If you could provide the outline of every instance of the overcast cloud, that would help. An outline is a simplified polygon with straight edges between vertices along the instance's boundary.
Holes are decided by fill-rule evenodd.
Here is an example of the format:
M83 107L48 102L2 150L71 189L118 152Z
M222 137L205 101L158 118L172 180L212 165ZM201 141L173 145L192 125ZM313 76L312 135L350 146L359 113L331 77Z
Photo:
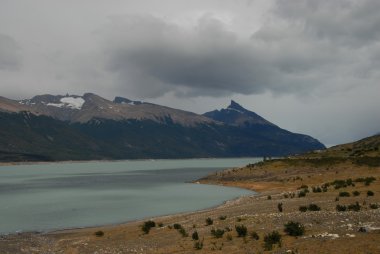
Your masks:
M200 113L225 106L231 98L240 101L245 106L281 126L290 130L309 134L328 144L347 142L380 132L379 104L380 86L380 2L376 0L352 0L246 1L204 0L190 1L178 0L146 1L97 0L67 1L44 0L28 1L0 1L0 83L1 95L16 98L28 97L42 93L81 93L89 91L110 98L116 95L151 101Z

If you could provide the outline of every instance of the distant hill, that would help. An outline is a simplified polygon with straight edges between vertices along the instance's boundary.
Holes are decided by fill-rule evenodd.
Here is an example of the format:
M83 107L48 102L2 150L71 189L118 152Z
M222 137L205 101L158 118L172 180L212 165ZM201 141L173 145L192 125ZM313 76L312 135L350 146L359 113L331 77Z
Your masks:
M233 101L227 109L202 115L150 103L130 100L122 97L117 97L111 101L94 94L87 93L82 96L74 95L41 95L25 100L11 100L0 96L0 161L72 160L108 159L165 158L228 157L255 156L281 156L324 148L323 144L309 136L290 132L282 129L254 113L245 109Z
M322 151L317 151L311 152L301 156L313 158L314 157L328 157L347 158L370 157L380 157L380 134L378 134L373 136L369 137L353 142L345 144L337 145L329 148Z

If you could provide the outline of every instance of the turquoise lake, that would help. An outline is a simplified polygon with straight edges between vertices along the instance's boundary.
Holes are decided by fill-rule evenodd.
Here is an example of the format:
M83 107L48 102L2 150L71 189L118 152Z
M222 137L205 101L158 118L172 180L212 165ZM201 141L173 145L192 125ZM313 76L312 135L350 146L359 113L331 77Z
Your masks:
M193 211L212 207L234 198L245 195L254 195L252 191L236 188L188 183L211 173L228 168L242 166L262 160L258 158L238 158L234 159L199 159L177 160L139 160L107 162L60 163L8 166L0 166L0 234L29 231L43 231L120 223L129 221L182 212Z

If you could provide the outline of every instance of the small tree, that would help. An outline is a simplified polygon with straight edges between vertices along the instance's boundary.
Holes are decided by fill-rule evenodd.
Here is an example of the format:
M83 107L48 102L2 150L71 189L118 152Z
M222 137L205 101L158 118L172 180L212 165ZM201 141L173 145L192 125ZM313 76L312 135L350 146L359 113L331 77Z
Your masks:
M305 229L303 225L297 222L290 221L284 225L285 227L284 231L289 235L292 236L300 236L304 234Z
M370 190L367 191L367 196L374 196L374 192Z

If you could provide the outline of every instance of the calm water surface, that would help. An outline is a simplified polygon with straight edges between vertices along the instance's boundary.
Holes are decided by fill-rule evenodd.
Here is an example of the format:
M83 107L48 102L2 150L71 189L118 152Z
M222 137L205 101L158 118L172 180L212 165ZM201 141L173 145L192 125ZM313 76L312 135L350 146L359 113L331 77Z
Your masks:
M42 231L67 228L91 226L118 223L155 216L202 209L220 204L224 201L244 195L252 194L253 192L242 189L208 185L203 185L187 183L213 172L227 168L240 166L259 161L258 158L240 158L236 159L202 159L180 160L130 161L106 162L67 163L36 165L0 166L0 233L8 233L22 231Z

